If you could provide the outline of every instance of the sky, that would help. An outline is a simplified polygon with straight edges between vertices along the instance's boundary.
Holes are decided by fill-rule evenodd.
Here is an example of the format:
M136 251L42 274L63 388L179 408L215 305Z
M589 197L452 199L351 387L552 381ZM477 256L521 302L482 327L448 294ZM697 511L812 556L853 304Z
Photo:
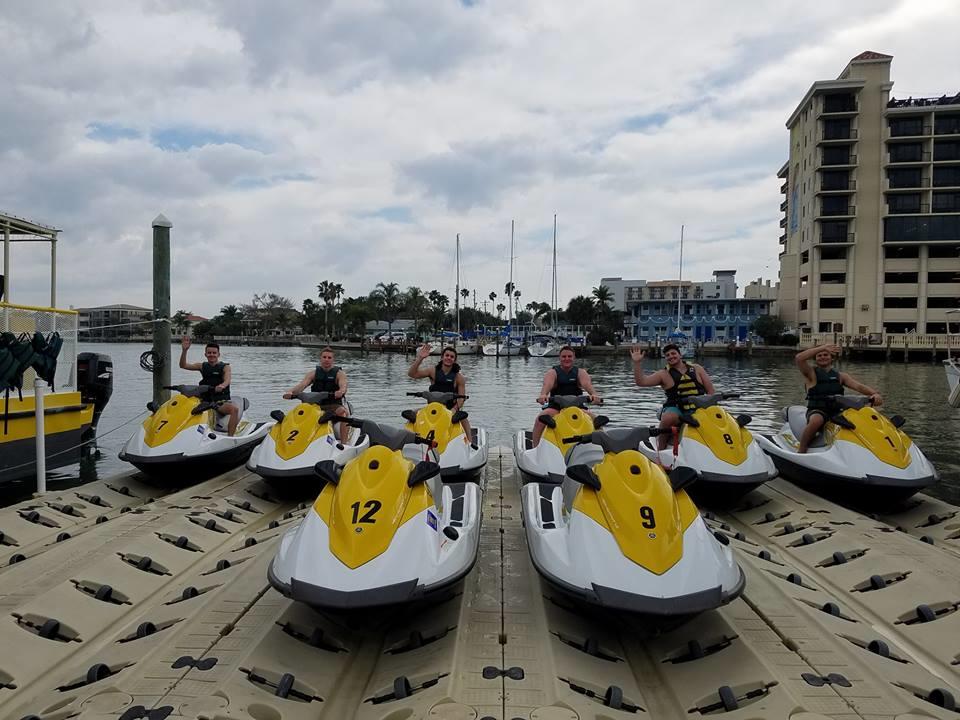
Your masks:
M894 96L933 96L960 91L960 5L954 0L747 3L530 0L234 0L6 1L0 14L0 162L0 210L58 228L58 305L76 307L115 303L151 306L152 221L160 212L172 222L172 307L210 317L224 305L249 302L254 293L277 292L299 304L324 280L342 283L348 296L367 294L379 281L454 293L456 233L461 237L461 284L483 298L508 281L511 220L515 221L514 280L524 302L550 300L553 215L557 214L558 284L561 303L598 285L602 277L655 280L677 277L680 225L685 225L684 279L707 280L715 269L736 268L741 287L754 277L776 278L781 194L776 173L789 153L786 120L813 81L836 78L850 59L866 49L893 55ZM25 242L12 247L10 301L45 305L49 295L49 253L43 246Z

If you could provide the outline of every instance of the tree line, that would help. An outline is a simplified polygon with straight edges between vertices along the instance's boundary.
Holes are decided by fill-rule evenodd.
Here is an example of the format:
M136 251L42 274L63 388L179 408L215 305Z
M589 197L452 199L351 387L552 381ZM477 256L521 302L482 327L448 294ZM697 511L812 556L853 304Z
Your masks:
M317 298L305 298L298 310L292 300L275 293L255 294L249 303L223 306L217 315L209 320L193 323L188 319L192 312L180 309L171 319L174 332L180 334L192 327L195 337L286 334L298 328L305 334L341 339L362 336L369 321L382 321L391 331L394 322L401 318L412 320L415 333L421 336L454 329L456 325L456 303L438 290L425 291L414 285L402 291L397 282L378 283L369 294L347 298L342 284L324 280L317 285ZM466 288L460 289L459 306L460 329L470 331L485 326L501 326L510 315L514 325L535 325L545 328L553 325L554 313L549 303L532 301L522 304L522 292L512 283L506 283L502 295L493 290L479 300L474 292ZM556 324L591 327L592 340L600 343L613 340L614 334L622 329L622 313L612 310L613 294L606 285L592 288L591 296L579 295L570 299L565 308L556 310Z

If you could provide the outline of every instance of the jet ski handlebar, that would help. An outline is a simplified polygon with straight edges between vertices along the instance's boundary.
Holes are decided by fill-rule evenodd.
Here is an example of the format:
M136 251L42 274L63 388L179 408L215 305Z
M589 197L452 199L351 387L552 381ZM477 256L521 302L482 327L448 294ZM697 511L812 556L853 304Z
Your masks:
M630 450L638 450L640 444L645 441L660 434L669 434L672 429L662 429L656 426L645 427L641 426L629 428L620 428L568 437L563 439L564 444L597 444L606 452L615 453Z
M302 391L294 395L294 398L308 404L322 404L332 402L335 398L335 393L326 391Z
M381 425L372 421L351 417L335 415L329 418L329 422L341 422L362 430L369 437L371 445L382 445L396 451L408 444L421 444L436 448L437 444L433 437L429 435L425 437L404 429L385 425Z
M874 405L870 396L855 396L853 397L841 395L832 395L830 396L825 396L825 400L837 407L844 409L857 409Z

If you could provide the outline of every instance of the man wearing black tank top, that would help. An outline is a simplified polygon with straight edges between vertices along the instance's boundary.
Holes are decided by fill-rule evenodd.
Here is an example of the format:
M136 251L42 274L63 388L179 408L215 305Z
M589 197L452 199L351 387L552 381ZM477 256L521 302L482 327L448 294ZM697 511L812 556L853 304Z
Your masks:
M333 411L336 415L344 417L348 415L347 411L343 404L343 398L347 392L348 384L346 375L340 367L334 365L334 350L329 347L324 347L320 353L320 363L312 370L308 372L300 382L283 395L283 399L292 399L309 386L312 392L328 392L333 393L333 400L320 406L325 410ZM346 443L350 427L345 423L338 423L338 432L341 443Z
M212 388L208 399L215 401L225 401L214 409L220 415L229 415L228 432L230 436L234 435L239 421L240 411L239 407L230 401L230 385L232 377L231 365L220 360L220 346L215 342L208 342L205 347L205 363L187 363L187 352L191 345L191 339L184 334L181 341L182 349L179 365L181 369L192 370L201 372L201 384Z
M575 354L571 346L563 346L559 354L559 365L553 367L545 373L540 394L537 399L538 404L545 405L549 399L557 395L574 396L582 395L585 391L590 401L596 404L601 404L602 400L592 385L592 380L586 369L574 367ZM545 427L538 419L535 423L532 434L532 446L537 447ZM555 415L559 411L548 407L540 414ZM592 417L592 413L587 413Z

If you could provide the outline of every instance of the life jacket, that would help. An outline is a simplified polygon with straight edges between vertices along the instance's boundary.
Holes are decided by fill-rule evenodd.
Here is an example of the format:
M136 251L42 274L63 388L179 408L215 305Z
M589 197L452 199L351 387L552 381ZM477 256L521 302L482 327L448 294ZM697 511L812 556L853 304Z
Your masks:
M555 371L557 379L553 388L550 392L550 397L559 396L580 396L583 392L579 382L579 368L576 366L572 366L569 371L565 371L558 365L552 369Z
M669 366L665 367L674 383L671 388L665 390L666 396L665 407L671 406L684 410L688 410L694 407L691 403L685 402L684 398L705 394L706 390L698 376L697 367L692 364L688 364L686 373L682 373L678 370Z
M460 366L456 362L452 365L450 373L445 373L442 368L442 363L438 363L435 368L434 381L429 387L430 392L456 393L456 377L460 370Z
M337 380L337 376L341 369L339 366L332 366L329 370L325 370L318 364L315 369L313 382L310 389L314 392L326 392L333 393L340 389Z
M224 382L225 370L227 364L221 361L212 366L209 362L204 361L201 366L201 384L206 385L212 388ZM210 397L211 400L225 400L230 399L230 387L228 386L221 391L215 391L211 390Z
M807 392L807 403L808 409L827 409L831 404L827 397L834 395L844 395L844 389L837 370L832 368L828 372L818 367L814 367L816 382Z

